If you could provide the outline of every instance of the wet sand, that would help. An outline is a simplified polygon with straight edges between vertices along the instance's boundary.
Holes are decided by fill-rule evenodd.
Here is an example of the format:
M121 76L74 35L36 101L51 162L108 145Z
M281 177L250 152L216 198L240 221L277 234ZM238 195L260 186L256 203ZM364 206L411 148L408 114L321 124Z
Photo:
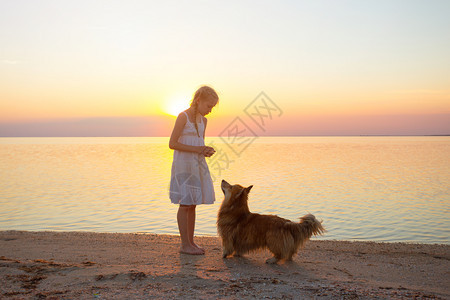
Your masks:
M0 236L0 298L11 299L143 299L156 298L215 299L219 298L238 299L244 298L323 299L382 299L423 298L450 299L450 245L329 241L310 241L295 257L293 261L278 265L266 265L264 260L271 255L266 251L250 254L240 258L223 259L221 255L221 243L217 237L197 237L195 241L206 249L206 255L194 256L179 254L179 237L166 235L63 232L39 232L1 231Z

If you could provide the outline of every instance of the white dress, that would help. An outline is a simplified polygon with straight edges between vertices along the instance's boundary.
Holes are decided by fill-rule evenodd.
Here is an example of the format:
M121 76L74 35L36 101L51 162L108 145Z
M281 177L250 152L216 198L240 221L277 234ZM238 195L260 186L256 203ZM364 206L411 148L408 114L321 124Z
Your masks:
M170 190L170 198L172 203L186 205L213 204L215 200L215 196L213 184L207 163L204 155L192 152L174 150L173 160L171 173ZM203 118L200 118L200 122L197 122L199 137L194 124L190 121L188 116L185 111L187 119L186 123L178 142L186 145L195 146L205 146L203 136L205 127L203 122Z

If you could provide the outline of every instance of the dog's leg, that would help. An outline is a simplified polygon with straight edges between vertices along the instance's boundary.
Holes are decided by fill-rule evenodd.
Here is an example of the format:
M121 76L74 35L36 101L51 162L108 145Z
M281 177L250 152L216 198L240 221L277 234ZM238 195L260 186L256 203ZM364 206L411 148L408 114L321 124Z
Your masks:
M273 257L266 260L266 263L272 264L277 263L281 261L291 260L295 250L295 242L293 236L288 232L283 231L276 231L270 232L267 237L267 247L273 255Z
M233 250L227 249L224 248L223 251L223 258L227 258L229 256L233 254Z
M280 260L274 256L274 257L267 259L266 262L268 264L275 264Z
M232 241L227 240L223 239L222 241L223 247L223 258L227 258L226 257L233 254L234 253L234 249L233 246Z

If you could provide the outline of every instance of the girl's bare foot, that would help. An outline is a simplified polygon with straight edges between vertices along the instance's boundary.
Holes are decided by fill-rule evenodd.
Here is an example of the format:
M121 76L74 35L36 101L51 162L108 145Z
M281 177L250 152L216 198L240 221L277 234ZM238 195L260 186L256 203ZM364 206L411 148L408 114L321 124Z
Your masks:
M206 253L197 247L190 246L188 247L180 247L180 251L179 252L183 254L196 255L202 255Z
M203 252L203 255L205 253L205 249L201 247L194 243L193 242L193 246Z

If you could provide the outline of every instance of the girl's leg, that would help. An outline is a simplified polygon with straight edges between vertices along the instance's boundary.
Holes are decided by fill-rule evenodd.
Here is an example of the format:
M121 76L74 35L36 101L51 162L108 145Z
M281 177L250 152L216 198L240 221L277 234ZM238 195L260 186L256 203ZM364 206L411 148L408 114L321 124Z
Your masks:
M191 228L193 228L192 223L192 206L180 205L177 215L177 218L181 241L181 245L180 250L181 253L197 255L204 254L200 249L192 245L191 240L192 240L191 235ZM195 205L194 207L194 227L195 225ZM193 235L193 229L192 230L192 237Z
M190 244L195 247L199 249L204 253L204 249L195 244L194 241L195 222L196 216L196 207L197 206L193 205L191 206L190 207L188 221L188 235Z

